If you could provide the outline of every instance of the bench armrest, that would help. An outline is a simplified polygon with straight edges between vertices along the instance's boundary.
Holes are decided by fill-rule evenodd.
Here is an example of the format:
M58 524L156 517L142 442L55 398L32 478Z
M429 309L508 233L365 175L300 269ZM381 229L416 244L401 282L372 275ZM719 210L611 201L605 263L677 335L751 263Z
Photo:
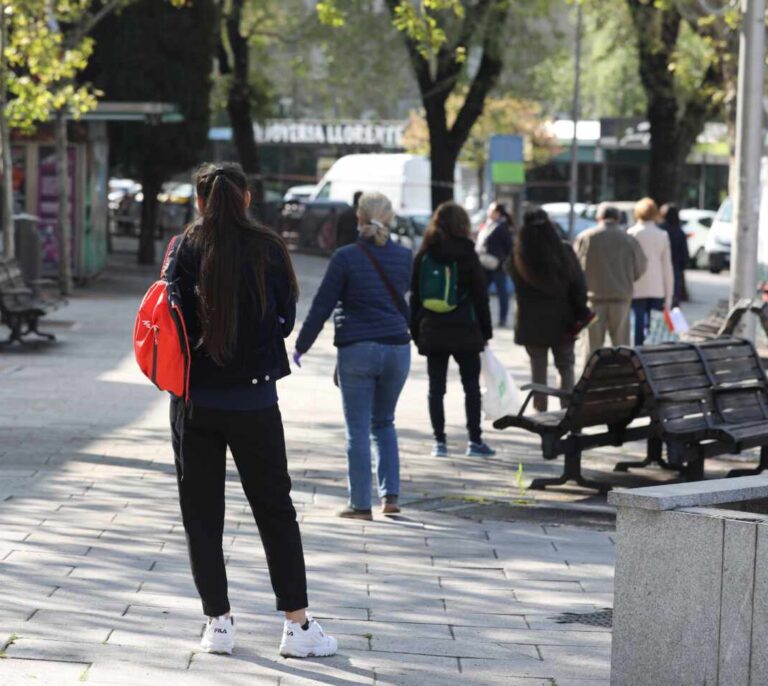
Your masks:
M521 386L521 390L528 391L535 393L540 393L564 399L568 399L572 396L572 392L553 388L542 384L531 383Z
M571 398L572 393L563 390L551 388L545 385L533 383L529 383L521 387L521 390L527 390L529 392L518 413L517 414L518 417L522 417L535 393L541 393L567 400Z

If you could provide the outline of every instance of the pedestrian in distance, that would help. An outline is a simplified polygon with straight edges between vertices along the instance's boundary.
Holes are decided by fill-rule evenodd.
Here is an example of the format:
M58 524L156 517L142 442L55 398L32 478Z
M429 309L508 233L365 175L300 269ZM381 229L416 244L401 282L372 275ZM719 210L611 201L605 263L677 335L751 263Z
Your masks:
M526 212L515 245L511 268L516 294L515 342L525 347L530 359L532 382L546 387L548 356L551 350L560 379L560 389L569 393L573 388L575 357L574 350L576 335L595 318L587 305L587 289L584 273L571 246L561 240L557 230L545 211L537 207ZM533 402L536 411L545 412L548 407L547 394L535 392ZM566 406L568 401L561 399L561 406Z
M489 206L485 225L478 235L476 245L480 261L486 272L488 288L495 286L499 307L499 315L498 324L500 328L507 325L509 306L509 296L507 278L504 265L511 254L513 249L512 220L505 207L502 203L495 201Z
M432 456L443 457L448 455L444 407L448 367L451 356L457 362L465 397L466 423L469 441L466 452L467 456L491 456L496 453L482 439L481 425L480 354L492 336L492 329L486 277L471 239L471 223L466 211L455 202L445 202L436 209L425 232L421 248L415 259L411 285L411 331L420 354L426 356L429 381L429 412L435 441Z
M356 242L358 237L357 220L357 210L360 198L364 193L361 191L356 191L353 196L353 205L341 212L337 220L337 229L336 233L337 239L336 247L339 248Z
M647 265L646 257L638 241L623 230L619 224L621 215L618 209L608 203L601 203L597 211L598 225L581 233L574 243L574 249L585 274L589 306L596 315L595 322L588 328L588 348L590 354L604 345L606 332L614 346L630 345L630 316L633 294L634 282L645 273Z
M276 382L290 372L284 341L294 326L298 286L287 248L276 233L250 220L247 211L251 198L243 171L237 164L204 164L195 175L197 203L201 218L186 228L178 250L175 274L179 285L182 312L192 352L190 374L190 405L180 398L171 401L172 438L181 510L194 581L208 619L200 646L207 652L232 654L236 624L231 613L222 543L225 515L226 449L230 449L262 540L278 610L286 612L279 654L294 657L334 655L338 645L307 613L307 587L301 537L290 493L291 488Z
M678 307L685 297L685 272L690 260L687 237L684 231L677 206L671 203L662 206L660 212L661 221L660 228L667 232L670 241L670 245L674 280L674 289L672 301L672 307Z
M359 237L355 244L341 248L334 253L296 342L293 360L300 366L301 357L309 351L327 320L335 310L335 344L337 348L337 375L342 397L346 425L349 499L348 505L337 513L341 517L372 520L371 440L374 444L379 495L383 514L399 513L400 472L398 440L394 421L396 406L410 369L410 338L408 326L409 315L404 295L408 287L412 257L412 251L390 240L390 227L395 218L392 206L387 196L374 192L361 195L358 206Z
M634 283L632 307L634 318L634 346L643 345L649 324L652 310L661 311L671 306L674 294L674 275L670 237L667 232L658 227L655 223L659 216L658 205L650 198L643 198L636 203L634 210L636 224L628 229L628 234L636 239L641 246L647 261L647 269Z

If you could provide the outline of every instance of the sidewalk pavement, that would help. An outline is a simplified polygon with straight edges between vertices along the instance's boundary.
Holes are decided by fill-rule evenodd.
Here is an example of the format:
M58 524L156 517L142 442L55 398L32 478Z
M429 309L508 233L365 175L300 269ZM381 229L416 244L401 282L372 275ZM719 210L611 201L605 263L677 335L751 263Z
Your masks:
M500 452L492 459L464 458L463 401L457 376L451 376L447 406L452 457L441 460L429 456L425 361L414 354L413 370L397 414L402 453L404 515L362 523L332 516L347 498L341 398L330 380L334 364L330 325L298 371L279 385L291 470L307 559L311 608L326 630L339 638L339 655L329 659L285 660L277 656L280 627L258 535L231 463L227 483L228 510L224 542L239 640L233 657L212 656L197 651L203 622L188 566L177 503L167 420L168 400L142 380L132 360L130 335L139 296L154 274L118 259L109 274L85 289L48 322L61 341L44 349L0 353L0 656L0 685L28 684L237 685L477 684L595 686L609 683L610 629L585 623L612 605L613 525L567 526L570 509L538 522L535 511L514 503L531 504L522 481L558 469L542 462L535 439L519 432L488 432L487 438ZM297 256L304 313L326 264L321 258ZM506 330L499 332L493 346L520 380L527 379L527 361ZM602 502L586 491L574 489L536 495L541 503L567 507ZM588 465L609 471L618 449L591 454ZM588 614L578 623L558 623L565 613ZM490 505L512 522L487 519ZM619 450L639 456L642 445Z

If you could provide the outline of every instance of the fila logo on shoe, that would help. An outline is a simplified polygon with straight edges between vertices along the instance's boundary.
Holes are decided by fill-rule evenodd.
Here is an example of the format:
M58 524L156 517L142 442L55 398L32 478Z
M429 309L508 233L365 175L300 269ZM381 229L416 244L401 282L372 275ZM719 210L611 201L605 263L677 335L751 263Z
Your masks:
M227 634L227 630L222 628L218 628L218 627L214 629L214 633Z

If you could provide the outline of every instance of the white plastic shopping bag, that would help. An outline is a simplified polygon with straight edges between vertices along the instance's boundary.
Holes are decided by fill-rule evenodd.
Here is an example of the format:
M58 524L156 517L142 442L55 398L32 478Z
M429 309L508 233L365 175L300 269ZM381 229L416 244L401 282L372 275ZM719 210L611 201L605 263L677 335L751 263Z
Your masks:
M681 335L687 333L689 329L687 321L683 313L679 307L675 307L670 312L670 319L672 323L673 330L676 334Z
M512 377L501 362L487 346L482 355L482 380L484 388L482 399L482 405L486 419L493 421L505 416L517 413L522 405L522 400L520 392Z
M650 320L647 334L644 343L646 345L657 345L662 343L673 342L679 338L670 325L670 321L663 311L653 309L650 313Z

